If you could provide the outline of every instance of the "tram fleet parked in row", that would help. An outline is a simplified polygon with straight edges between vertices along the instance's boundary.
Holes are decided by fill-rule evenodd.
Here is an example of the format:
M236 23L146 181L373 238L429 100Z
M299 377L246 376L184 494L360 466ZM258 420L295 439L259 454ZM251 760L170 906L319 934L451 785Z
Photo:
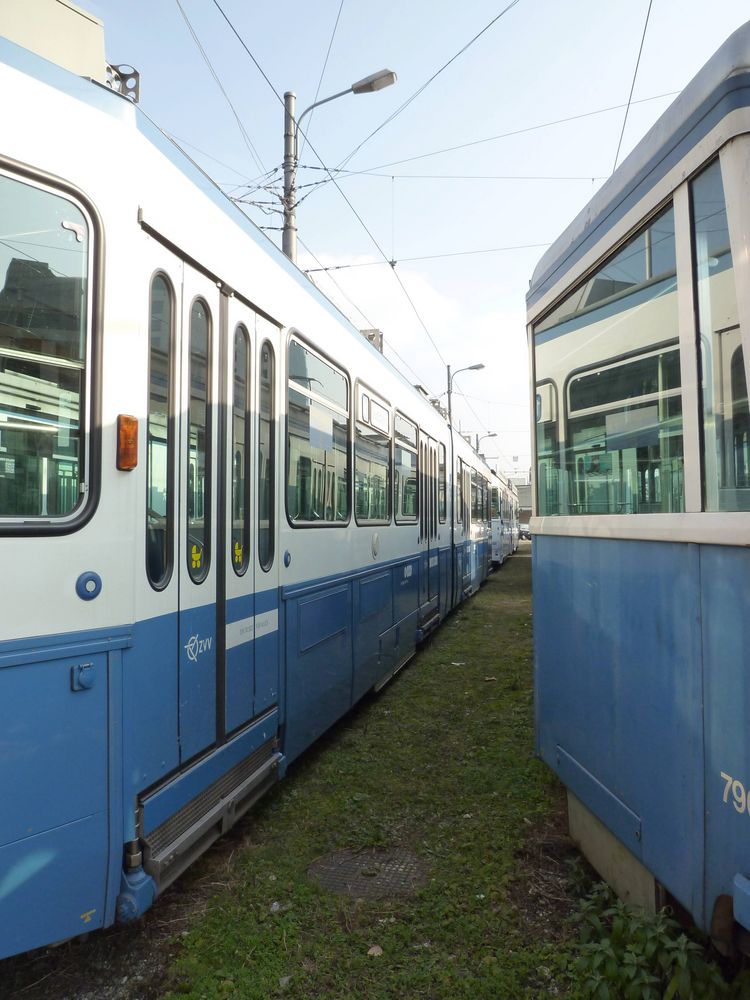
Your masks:
M71 72L0 37L0 83L5 94L0 161L0 548L4 577L0 665L0 958L135 917L284 773L287 766L368 691L382 685L410 659L420 641L518 546L518 498L444 418L214 186L173 148L127 98L96 81L97 71Z
M568 788L571 831L593 863L625 898L651 906L675 900L726 954L750 942L750 765L748 657L750 646L750 427L748 392L750 313L750 22L730 37L540 261L528 292L529 343L534 375L535 437L533 548L537 749Z

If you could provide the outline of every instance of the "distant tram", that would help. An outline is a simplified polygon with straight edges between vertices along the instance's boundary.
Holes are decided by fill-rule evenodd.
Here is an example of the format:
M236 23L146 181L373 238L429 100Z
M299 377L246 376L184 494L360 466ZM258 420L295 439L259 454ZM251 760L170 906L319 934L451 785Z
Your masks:
M3 569L0 667L0 958L135 917L284 773L287 766L368 691L385 684L448 613L481 585L491 567L491 470L445 420L244 216L147 121L130 100L104 85L104 67L75 74L0 38L0 87L3 93L0 180L0 557Z
M677 901L726 953L750 940L750 429L747 393L750 339L750 22L731 36L541 260L530 284L528 312L535 418L533 556L537 750L568 788L571 832L592 862L624 897L653 907L662 900Z

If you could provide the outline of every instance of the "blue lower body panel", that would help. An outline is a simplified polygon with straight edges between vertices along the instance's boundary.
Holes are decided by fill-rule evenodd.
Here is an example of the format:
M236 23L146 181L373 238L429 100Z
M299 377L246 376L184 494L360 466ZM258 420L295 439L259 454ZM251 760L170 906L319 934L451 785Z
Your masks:
M699 548L692 545L539 535L533 544L533 573L537 749L582 801L701 923L703 907L703 671L701 648L701 581Z

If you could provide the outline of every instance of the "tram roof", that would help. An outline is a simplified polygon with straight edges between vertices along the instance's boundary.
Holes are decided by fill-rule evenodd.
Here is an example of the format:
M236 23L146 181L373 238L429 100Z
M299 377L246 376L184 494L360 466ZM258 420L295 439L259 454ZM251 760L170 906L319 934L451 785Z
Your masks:
M750 20L729 37L686 87L585 207L544 254L534 270L527 296L527 307L534 306L576 262L580 260L650 189L731 111L750 105Z

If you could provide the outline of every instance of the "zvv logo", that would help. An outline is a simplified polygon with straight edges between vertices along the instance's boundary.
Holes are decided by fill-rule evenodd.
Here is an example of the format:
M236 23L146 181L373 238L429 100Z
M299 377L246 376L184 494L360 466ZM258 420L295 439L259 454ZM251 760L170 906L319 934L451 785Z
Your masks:
M189 660L196 663L200 655L211 650L213 636L206 639L200 639L198 635L192 635L184 647Z

